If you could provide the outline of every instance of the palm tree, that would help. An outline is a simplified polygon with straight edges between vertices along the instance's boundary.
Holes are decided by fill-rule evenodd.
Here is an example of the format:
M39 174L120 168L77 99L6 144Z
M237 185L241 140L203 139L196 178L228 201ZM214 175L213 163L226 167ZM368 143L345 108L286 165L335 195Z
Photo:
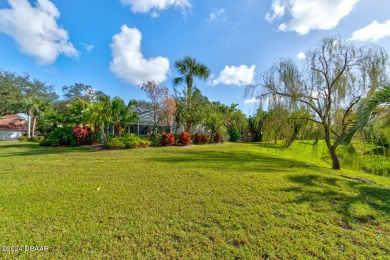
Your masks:
M28 124L27 133L27 137L30 138L31 136L31 114L34 104L35 103L33 98L29 97L30 98L24 98L22 101L22 108L23 106L25 113L26 111L27 119L27 126Z
M38 115L39 115L47 110L49 106L49 103L38 99L34 99L33 105L31 110L33 115L31 133L33 137L35 135L36 123Z
M88 116L86 112L87 109L90 103L90 102L80 98L77 98L69 104L69 121L73 123L74 121L77 125L81 124L84 125L88 124Z
M125 127L126 124L131 122L138 118L138 114L131 112L131 108L134 104L134 101L130 101L127 105L125 104L124 100L119 97L114 97L112 101L111 102L112 122L114 125L115 136L116 136L120 135L120 130Z
M174 78L173 81L174 86L185 83L187 87L187 108L190 109L192 104L191 105L191 100L193 91L194 83L194 76L205 80L210 76L210 71L208 67L198 62L195 58L191 58L190 56L186 56L181 60L175 61L175 67L181 75L181 77ZM188 115L186 122L186 131L189 132L191 131L192 125L191 115Z
M390 126L390 86L384 86L376 92L371 96L361 101L359 106L356 112L356 121L354 126L349 132L344 139L348 142L350 142L355 132L363 129L372 118L375 111L375 116L378 120L379 126L383 128Z
M107 139L105 133L104 129L106 124L108 125L110 124L112 119L111 114L112 116L112 110L110 97L106 96L102 96L100 97L99 98L99 102L92 102L90 107L88 109L89 119L98 127L95 127L96 131L101 133L103 140Z

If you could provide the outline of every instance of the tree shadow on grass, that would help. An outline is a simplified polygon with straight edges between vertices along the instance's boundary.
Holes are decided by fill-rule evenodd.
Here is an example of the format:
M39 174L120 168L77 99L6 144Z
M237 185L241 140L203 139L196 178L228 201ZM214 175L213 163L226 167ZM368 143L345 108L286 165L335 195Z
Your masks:
M86 152L90 150L89 148L84 148L76 147L78 148L70 147L42 147L35 143L23 143L1 144L0 142L0 150L1 148L0 155L2 157L7 157L30 156L43 155L56 154L60 154L74 152Z
M288 178L290 181L298 185L297 187L280 190L286 192L292 192L296 193L298 198L292 202L299 203L309 203L313 205L327 201L331 203L336 211L345 217L365 222L376 218L375 211L382 214L390 215L390 189L374 184L370 184L359 181L346 179L341 176L339 177L328 177L317 175L307 175L289 176ZM354 212L356 205L364 206L361 214Z
M256 153L241 151L190 151L186 153L180 154L176 156L152 157L151 161L162 162L169 165L173 164L178 165L182 164L184 168L188 164L196 165L197 168L202 169L215 169L220 171L222 169L230 169L235 170L238 172L260 172L265 173L286 172L291 171L295 168L308 168L307 164L301 161L270 156Z

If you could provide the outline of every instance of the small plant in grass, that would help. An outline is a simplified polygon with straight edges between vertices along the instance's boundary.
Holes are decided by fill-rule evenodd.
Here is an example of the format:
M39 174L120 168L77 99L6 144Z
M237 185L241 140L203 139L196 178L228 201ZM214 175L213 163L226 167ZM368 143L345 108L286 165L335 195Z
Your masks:
M182 132L180 135L179 139L179 143L184 144L182 145L187 145L191 144L191 138L190 134L186 132Z
M175 138L173 134L168 134L164 132L161 135L160 141L159 142L161 146L167 146L175 144Z
M207 134L203 134L202 137L202 143L204 144L209 142L209 135Z
M202 139L202 135L199 133L195 133L194 138L194 144L199 144L203 143Z

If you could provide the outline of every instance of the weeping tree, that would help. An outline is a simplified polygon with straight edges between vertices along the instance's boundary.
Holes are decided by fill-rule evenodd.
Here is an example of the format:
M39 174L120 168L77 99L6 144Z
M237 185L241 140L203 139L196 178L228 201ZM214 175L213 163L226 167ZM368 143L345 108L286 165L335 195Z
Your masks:
M324 137L332 162L332 169L340 169L340 162L336 152L337 148L343 141L349 130L350 116L354 108L363 97L372 95L379 86L388 80L386 72L388 55L381 47L367 47L357 48L349 42L345 42L338 38L330 37L323 39L318 47L306 54L306 62L300 67L290 59L283 59L268 70L263 76L263 80L261 84L249 86L247 90L247 95L255 95L263 101L274 102L284 102L286 106L298 104L306 107L316 117L308 119L321 125L324 133ZM336 114L341 118L338 126L334 121Z

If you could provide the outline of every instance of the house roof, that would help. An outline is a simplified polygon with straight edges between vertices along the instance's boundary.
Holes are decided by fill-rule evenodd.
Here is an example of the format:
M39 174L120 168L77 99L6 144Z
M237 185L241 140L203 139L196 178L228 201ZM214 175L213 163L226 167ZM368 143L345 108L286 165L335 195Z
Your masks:
M131 111L136 113L140 116L150 113L154 112L153 111L153 110L147 108L139 107L133 107L131 110Z
M1 117L0 118L0 129L8 129L21 130L25 130L26 128L25 121L23 117L19 115L15 114L8 114L10 115L5 115Z

